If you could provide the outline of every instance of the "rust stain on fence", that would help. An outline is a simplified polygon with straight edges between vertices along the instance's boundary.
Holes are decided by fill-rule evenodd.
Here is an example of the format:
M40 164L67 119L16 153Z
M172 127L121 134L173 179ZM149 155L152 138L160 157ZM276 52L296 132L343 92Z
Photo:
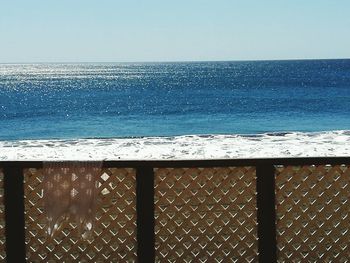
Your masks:
M25 204L27 261L32 262L60 262L64 261L85 262L136 262L136 184L135 169L108 168L104 169L98 179L98 186L99 190L95 220L92 236L88 240L83 240L78 230L77 225L70 222L63 223L58 232L52 239L46 233L47 227L47 223L43 209L43 175L41 169L26 169L24 173L25 175Z
M173 169L167 168L157 169L155 173L155 206L156 262L162 262L257 262L258 241L257 236L256 201L256 175L254 167L228 167L226 168L177 168Z
M349 231L350 201L350 170L349 166L341 165L322 165L312 166L278 166L276 174L277 241L278 253L278 262L347 262L350 257L350 236Z

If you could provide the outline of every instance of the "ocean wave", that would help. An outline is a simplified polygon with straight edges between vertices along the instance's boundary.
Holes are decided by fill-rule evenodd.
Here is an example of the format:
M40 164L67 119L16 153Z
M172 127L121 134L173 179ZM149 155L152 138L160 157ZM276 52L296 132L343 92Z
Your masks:
M281 132L260 134L244 135L233 134L229 135L189 135L169 137L148 137L120 138L61 140L30 140L0 141L0 160L131 160L198 159L217 159L250 158L290 157L329 156L350 156L350 130L345 130L307 133L299 132Z

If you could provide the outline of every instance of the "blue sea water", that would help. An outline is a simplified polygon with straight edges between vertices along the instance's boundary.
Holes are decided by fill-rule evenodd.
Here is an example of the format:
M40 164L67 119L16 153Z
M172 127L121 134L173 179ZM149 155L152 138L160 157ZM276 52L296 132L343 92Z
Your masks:
M0 140L111 137L142 136L166 136L192 134L253 134L271 132L299 131L306 132L336 130L350 130L350 60L338 60L262 61L230 62L148 63L40 64L0 64Z

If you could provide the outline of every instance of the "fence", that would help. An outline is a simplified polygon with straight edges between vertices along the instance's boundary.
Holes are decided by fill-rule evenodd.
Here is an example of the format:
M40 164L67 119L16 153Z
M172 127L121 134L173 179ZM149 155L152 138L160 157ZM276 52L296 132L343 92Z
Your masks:
M95 224L92 236L85 240L79 237L76 223L66 222L57 235L51 238L46 235L46 225L43 207L43 183L42 162L0 162L0 259L10 262L164 262L346 262L350 257L350 234L348 228L350 209L350 157L335 157L331 158L294 158L173 161L105 161L99 178L98 208L95 212Z

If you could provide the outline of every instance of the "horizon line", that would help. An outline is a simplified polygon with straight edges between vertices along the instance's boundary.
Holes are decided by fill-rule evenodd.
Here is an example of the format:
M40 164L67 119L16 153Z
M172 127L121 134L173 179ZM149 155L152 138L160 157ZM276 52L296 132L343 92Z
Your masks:
M318 60L349 60L350 57L344 57L342 58L293 58L271 59L249 59L227 60L169 60L147 61L92 61L43 61L21 62L0 62L0 64L90 64L94 63L101 64L111 64L116 63L120 64L125 63L129 64L130 63L194 63L217 62L253 62L276 61L302 61L309 60L307 61Z

